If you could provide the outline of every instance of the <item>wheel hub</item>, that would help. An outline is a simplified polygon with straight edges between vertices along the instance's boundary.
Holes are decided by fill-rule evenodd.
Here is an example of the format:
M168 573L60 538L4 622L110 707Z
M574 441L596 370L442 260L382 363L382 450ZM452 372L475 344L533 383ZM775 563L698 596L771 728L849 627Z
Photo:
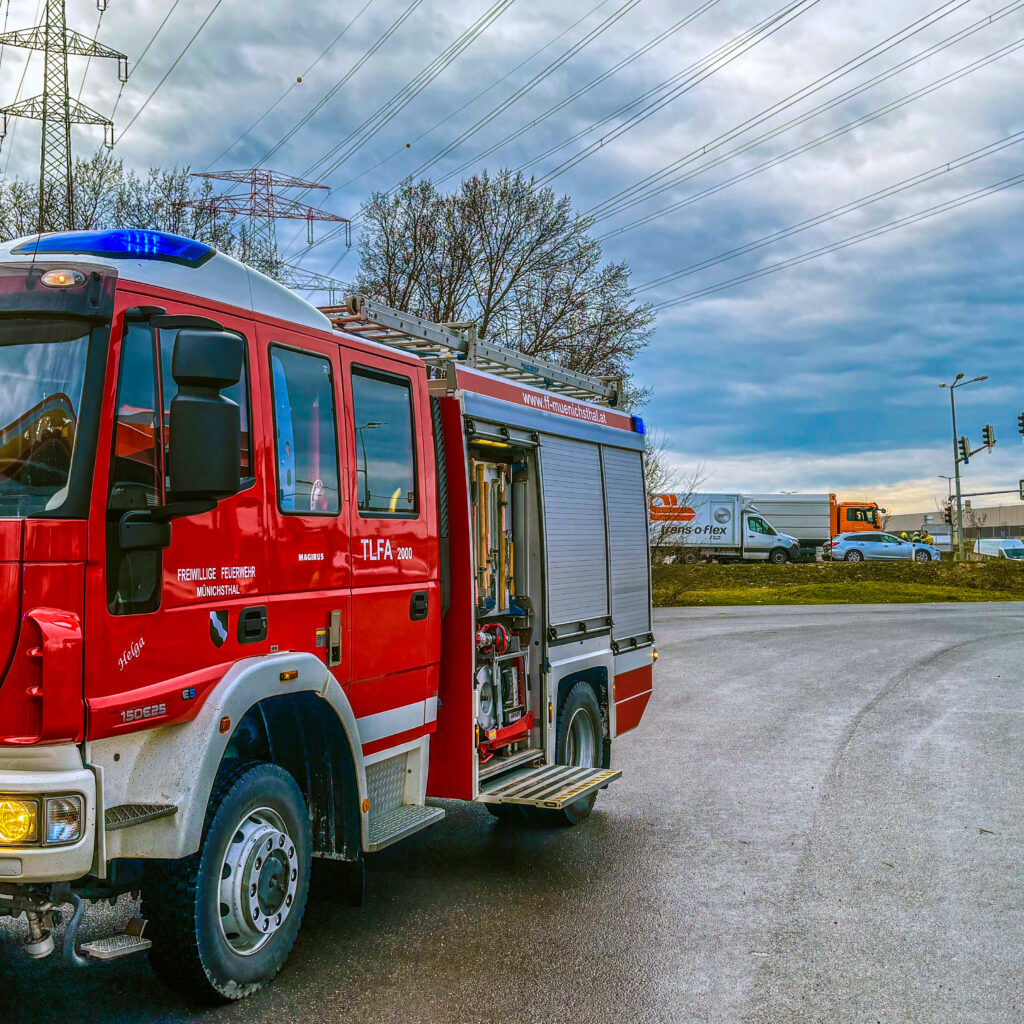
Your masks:
M248 956L261 948L285 922L291 912L298 887L299 867L296 846L279 814L267 808L260 808L249 813L239 824L226 850L220 874L219 898L220 924L225 939L235 952Z

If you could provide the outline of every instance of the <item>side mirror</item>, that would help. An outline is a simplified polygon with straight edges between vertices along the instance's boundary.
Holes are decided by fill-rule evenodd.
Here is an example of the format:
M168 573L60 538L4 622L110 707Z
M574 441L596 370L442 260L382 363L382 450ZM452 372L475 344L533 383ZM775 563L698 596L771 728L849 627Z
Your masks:
M172 375L178 386L178 394L171 400L168 438L170 501L175 502L215 502L237 493L240 487L239 455L241 440L240 413L238 405L222 395L221 391L238 383L242 371L243 343L239 336L228 331L203 328L183 328L178 332L172 356Z

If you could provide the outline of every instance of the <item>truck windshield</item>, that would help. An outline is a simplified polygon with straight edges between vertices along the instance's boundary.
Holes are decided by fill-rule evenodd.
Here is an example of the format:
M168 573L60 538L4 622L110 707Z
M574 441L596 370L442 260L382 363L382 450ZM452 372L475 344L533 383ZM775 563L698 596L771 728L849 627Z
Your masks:
M90 333L89 327L80 321L57 318L3 318L0 325L0 517L25 517L60 507L67 495L85 377Z

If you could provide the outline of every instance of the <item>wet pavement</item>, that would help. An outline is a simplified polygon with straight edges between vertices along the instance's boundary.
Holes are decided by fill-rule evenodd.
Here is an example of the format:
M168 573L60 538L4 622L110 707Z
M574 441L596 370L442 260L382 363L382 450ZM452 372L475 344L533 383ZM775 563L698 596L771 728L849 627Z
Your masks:
M323 883L314 890L293 956L268 990L242 1003L212 1010L162 987L142 956L87 970L25 960L18 951L23 923L0 922L0 1021L50 1021L443 1022L747 1022L757 1024L796 1022L967 1022L1016 1024L1024 1018L1024 771L1024 605L688 609L659 612L656 695L639 729L616 743L614 757L625 777L600 796L593 817L576 829L554 830L497 823L483 807L447 803L448 818L432 829L370 858L367 903L359 910L330 903ZM92 915L91 932L130 912L126 901Z

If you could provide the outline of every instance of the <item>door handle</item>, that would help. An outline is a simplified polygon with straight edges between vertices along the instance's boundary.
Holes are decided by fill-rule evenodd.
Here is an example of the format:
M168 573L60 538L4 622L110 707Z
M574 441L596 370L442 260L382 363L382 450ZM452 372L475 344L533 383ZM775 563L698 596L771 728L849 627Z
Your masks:
M237 630L237 639L240 644L248 644L260 642L266 639L268 634L268 615L266 606L254 606L245 609L240 613Z
M412 594L410 605L410 619L414 621L425 619L428 615L429 608L428 591L417 591Z

